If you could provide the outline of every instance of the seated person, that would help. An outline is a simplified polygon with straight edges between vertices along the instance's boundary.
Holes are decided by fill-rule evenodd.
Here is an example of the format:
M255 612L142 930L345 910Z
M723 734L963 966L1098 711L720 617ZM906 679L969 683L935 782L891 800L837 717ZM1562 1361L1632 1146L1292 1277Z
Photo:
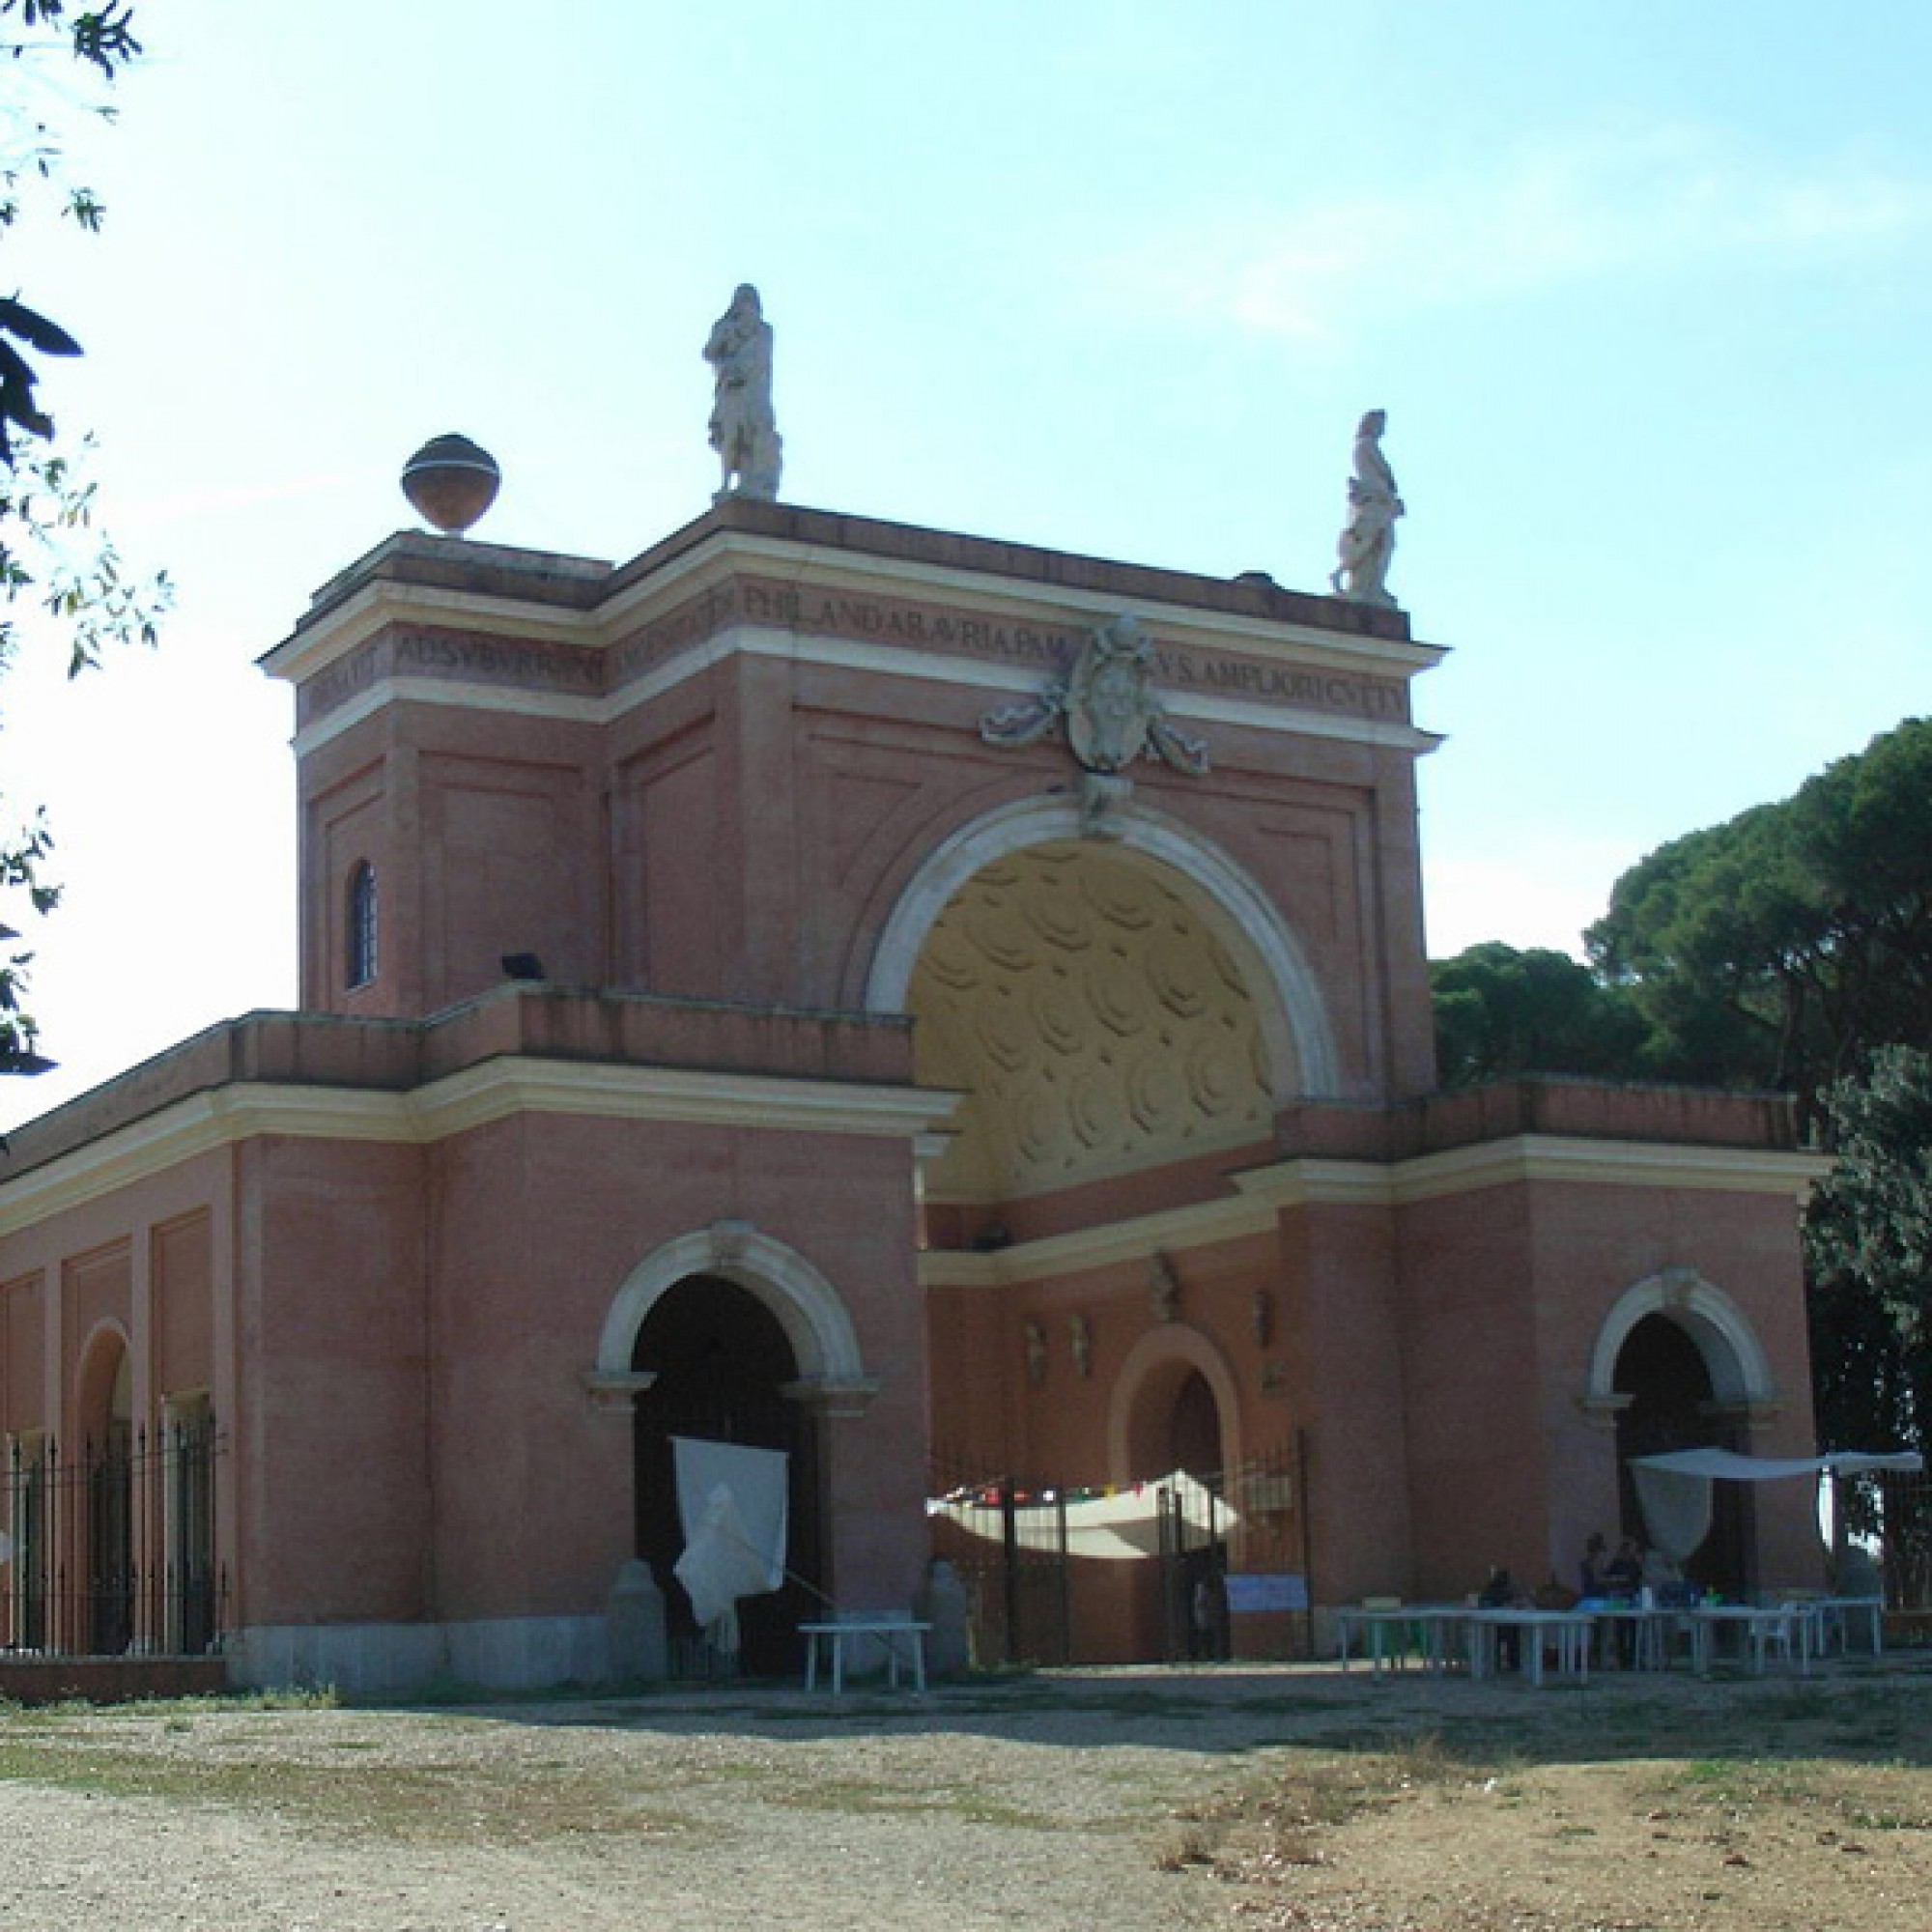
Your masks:
M1616 1553L1605 1567L1602 1574L1605 1592L1614 1597L1635 1598L1643 1579L1643 1556L1640 1547L1634 1538L1626 1537L1620 1543Z
M1512 1608L1525 1606L1526 1598L1507 1568L1493 1565L1487 1582L1477 1598L1478 1606L1484 1608ZM1499 1666L1508 1669L1520 1668L1520 1632L1506 1626L1496 1632L1496 1639Z
M1585 1599L1600 1599L1608 1595L1608 1587L1604 1577L1608 1556L1605 1539L1601 1532L1592 1532L1588 1538L1580 1566L1579 1584L1580 1595Z

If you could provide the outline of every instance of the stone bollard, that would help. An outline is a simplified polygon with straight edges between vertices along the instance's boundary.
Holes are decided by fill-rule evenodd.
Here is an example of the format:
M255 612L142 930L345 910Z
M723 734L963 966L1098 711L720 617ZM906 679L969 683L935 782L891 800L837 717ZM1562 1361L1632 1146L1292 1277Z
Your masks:
M969 1600L966 1588L950 1561L937 1557L930 1563L926 1580L914 1606L918 1619L932 1625L927 1636L928 1671L933 1678L944 1679L962 1675L971 1664Z
M616 1683L663 1681L669 1672L665 1599L646 1562L634 1557L622 1565L607 1607L611 1677Z

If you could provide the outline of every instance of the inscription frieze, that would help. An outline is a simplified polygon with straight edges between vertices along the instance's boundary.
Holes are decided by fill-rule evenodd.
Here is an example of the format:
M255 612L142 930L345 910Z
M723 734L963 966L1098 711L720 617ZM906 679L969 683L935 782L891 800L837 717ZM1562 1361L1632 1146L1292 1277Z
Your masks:
M737 623L961 656L1050 675L1069 675L1092 632L1083 624L1056 625L1007 619L927 602L879 598L839 590L818 590L769 580L742 578L700 594L623 641L617 652L614 682L617 688ZM1172 694L1193 692L1403 723L1409 717L1405 681L1280 663L1234 652L1213 652L1155 638L1153 675Z
M923 601L881 597L746 577L705 589L619 640L608 653L594 646L513 639L435 626L393 626L305 682L298 691L298 719L303 726L324 718L390 676L429 678L592 696L620 689L738 625L751 625L1003 665L1028 676L1069 676L1092 632L1086 625L1017 620ZM1409 716L1406 681L1203 648L1152 636L1152 677L1170 701L1195 694L1404 724Z
M304 725L325 718L384 678L397 676L439 679L593 696L604 690L604 654L592 647L497 637L435 627L409 626L388 629L301 685L298 699L298 724Z

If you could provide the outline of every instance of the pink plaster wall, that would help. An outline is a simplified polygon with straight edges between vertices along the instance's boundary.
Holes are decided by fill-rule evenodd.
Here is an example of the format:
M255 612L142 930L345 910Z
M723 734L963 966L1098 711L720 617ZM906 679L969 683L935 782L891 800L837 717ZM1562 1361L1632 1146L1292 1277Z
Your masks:
M433 1314L438 1577L444 1616L554 1613L602 1602L634 1545L632 1435L628 1418L594 1415L583 1386L610 1306L634 1269L661 1245L719 1220L742 1220L804 1256L836 1286L862 1336L867 1369L883 1386L864 1416L827 1418L822 1438L834 1507L833 1591L847 1607L906 1604L923 1563L925 1461L924 1332L912 1264L909 1153L901 1143L644 1122L611 1122L567 1116L526 1116L456 1138L433 1155L433 1188L439 1205Z
M1753 1454L1804 1456L1814 1452L1794 1206L1780 1196L1668 1188L1540 1182L1491 1187L1403 1208L1405 1350L1409 1387L1416 1588L1423 1595L1459 1595L1479 1583L1489 1562L1506 1563L1519 1577L1572 1582L1584 1539L1593 1529L1614 1530L1617 1515L1614 1428L1582 1406L1592 1347L1621 1294L1667 1265L1693 1267L1733 1299L1766 1349L1785 1407L1750 1437ZM1816 1585L1819 1555L1804 1484L1764 1486L1759 1492L1760 1585Z
M1006 803L1066 793L1078 778L1065 747L1052 739L1019 752L986 746L977 728L993 696L985 687L738 652L605 725L510 714L491 706L393 700L304 755L304 999L313 1006L398 1014L431 1012L492 982L503 952L537 952L554 980L812 1008L859 1007L885 922L936 842ZM1422 1093L1433 1083L1433 1037L1422 960L1412 754L1390 748L1230 723L1213 730L1213 770L1192 779L1151 762L1135 767L1136 796L1218 844L1281 908L1317 974L1341 1058L1341 1091L1358 1100ZM340 984L341 907L350 867L374 854L383 887L383 984L349 996ZM802 604L819 559L760 557L756 578L722 577L704 593L726 606ZM450 612L437 636L481 658L504 648ZM1218 587L1144 572L1133 584L1221 602ZM395 625L362 647L365 654L403 651L413 631ZM1068 608L1065 624L1092 623L1094 590ZM1015 693L1037 687L1042 672L1014 668ZM1037 554L1012 553L1000 560L1026 574ZM1312 609L1348 631L1346 606ZM550 594L537 572L529 595Z
M428 1614L435 1589L428 1544L433 1503L427 1476L425 1268L430 1212L419 1149L366 1143L264 1136L238 1148L244 1213L236 1321L240 1401L230 1427L240 1488L236 1619L241 1624L408 1620Z

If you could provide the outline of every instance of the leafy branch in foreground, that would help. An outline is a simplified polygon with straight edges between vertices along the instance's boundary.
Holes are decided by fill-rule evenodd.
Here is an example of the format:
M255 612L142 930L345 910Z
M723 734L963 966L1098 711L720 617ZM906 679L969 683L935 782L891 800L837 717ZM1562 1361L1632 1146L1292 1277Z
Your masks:
M81 344L17 292L0 297L0 674L13 665L23 636L16 609L33 604L65 637L70 677L97 664L109 643L154 640L157 619L171 597L165 577L131 581L113 543L93 522L95 486L70 457L52 448L56 425L37 395L41 372L34 357L78 357ZM29 188L45 185L63 192L65 213L92 233L100 225L102 206L92 190L60 181L61 147L53 123L73 101L56 77L78 67L108 82L141 52L127 0L71 10L65 0L0 0L0 234L21 221ZM59 890L45 871L53 841L43 814L33 810L0 830L0 902L9 918L45 915L58 903ZM41 1070L36 1022L25 1005L31 956L12 924L0 924L0 1073Z

